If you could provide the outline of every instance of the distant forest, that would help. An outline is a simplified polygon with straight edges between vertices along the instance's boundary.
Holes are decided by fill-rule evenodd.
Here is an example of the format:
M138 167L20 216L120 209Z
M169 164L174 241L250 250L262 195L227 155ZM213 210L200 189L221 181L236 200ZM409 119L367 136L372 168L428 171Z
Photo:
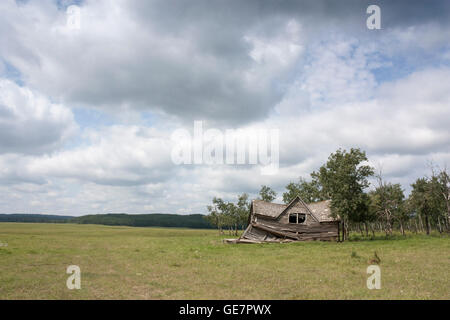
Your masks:
M200 214L185 215L169 214L104 214L88 215L77 217L52 215L30 214L0 214L0 222L23 222L46 223L67 223L90 224L95 224L121 226L150 227L170 227L208 229L214 227Z
M21 222L44 223L63 223L68 221L74 217L70 216L48 215L38 214L0 214L0 222Z

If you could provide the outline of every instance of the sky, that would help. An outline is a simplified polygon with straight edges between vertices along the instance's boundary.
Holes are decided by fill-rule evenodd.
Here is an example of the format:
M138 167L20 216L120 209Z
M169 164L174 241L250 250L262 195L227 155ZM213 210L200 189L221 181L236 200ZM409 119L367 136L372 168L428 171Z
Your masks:
M26 1L2 0L0 4L0 213L40 213L74 215L116 212L141 213L206 213L206 207L216 195L230 201L245 191L254 199L262 185L268 185L278 192L277 202L281 202L285 185L302 177L309 179L309 174L324 164L330 154L338 149L360 148L366 152L370 163L389 182L401 184L407 194L418 177L430 174L430 164L442 167L450 164L450 1L356 1L158 0ZM178 164L173 161L173 149L188 141L173 139L174 131L183 130L194 134L194 121L201 121L204 130L251 132L259 130L278 130L279 169L275 174L262 174L258 164ZM365 11L372 4L380 7L381 29L368 29L366 22L370 15Z

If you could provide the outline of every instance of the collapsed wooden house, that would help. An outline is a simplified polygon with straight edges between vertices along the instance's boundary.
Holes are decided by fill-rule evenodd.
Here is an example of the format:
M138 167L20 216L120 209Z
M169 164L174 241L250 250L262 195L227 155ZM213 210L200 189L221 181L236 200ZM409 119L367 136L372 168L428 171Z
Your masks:
M253 200L251 205L248 226L239 239L227 239L226 242L231 243L251 243L274 242L283 242L313 240L325 240L329 241L338 240L340 220L331 217L330 200L306 204L298 195L290 203L286 205L267 202L260 200Z

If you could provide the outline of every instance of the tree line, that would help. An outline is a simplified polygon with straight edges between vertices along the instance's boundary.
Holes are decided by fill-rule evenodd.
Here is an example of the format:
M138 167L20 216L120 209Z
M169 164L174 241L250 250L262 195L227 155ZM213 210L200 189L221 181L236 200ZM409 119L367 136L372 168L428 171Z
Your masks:
M374 168L367 164L368 159L365 152L358 148L352 148L348 151L340 149L330 155L326 163L321 166L318 170L311 173L309 181L303 177L286 185L286 190L282 195L283 202L287 205L297 194L307 203L327 200L331 200L331 216L340 219L343 232L343 240L348 239L350 231L356 231L367 236L376 232L385 232L387 236L392 234L394 230L398 230L404 235L406 230L417 233L422 231L429 235L432 229L441 233L450 230L450 177L447 170L431 166L431 175L419 178L411 185L412 191L407 198L400 184L386 181L383 177L381 171L376 173ZM221 234L226 228L231 233L237 234L238 229L244 228L247 224L250 206L248 194L244 193L238 196L236 203L228 202L216 197L207 208L209 213L206 217L210 223L216 226ZM259 195L259 199L271 202L277 197L276 191L267 186L262 186ZM370 186L369 178L374 178L376 182L371 191L367 191Z
M23 222L46 223L66 223L89 224L96 224L116 226L154 227L171 227L186 228L211 229L215 227L204 219L204 215L200 214L181 215L173 214L114 214L100 214L86 215L78 217L53 215L31 214L0 214L0 222Z
M117 213L111 214L101 214L87 215L73 218L68 221L69 223L88 224L96 224L116 226L150 227L169 227L188 228L205 229L214 228L209 222L205 220L203 215L199 214L182 215L174 214L123 214Z

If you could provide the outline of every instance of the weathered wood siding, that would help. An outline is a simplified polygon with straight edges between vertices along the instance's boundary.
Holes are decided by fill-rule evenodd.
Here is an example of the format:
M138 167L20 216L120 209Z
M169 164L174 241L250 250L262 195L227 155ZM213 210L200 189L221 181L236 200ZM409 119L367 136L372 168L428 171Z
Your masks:
M338 234L338 226L337 222L316 223L311 225L293 224L282 224L275 221L264 220L264 221L258 219L258 223L253 223L252 226L259 229L275 233L280 237L285 236L291 238L302 240L302 239L311 238L317 239L326 238L337 238Z
M315 239L320 240L337 240L338 232L338 222L317 222L309 213L300 211L303 208L294 207L289 209L286 213L280 216L279 219L273 219L261 216L257 216L252 219L252 223L253 229L257 228L266 233L269 232L276 233L278 237L283 237L300 240L311 240ZM305 223L299 224L289 223L289 213L304 213L306 217Z
M290 208L277 219L278 223L283 224L294 225L296 224L290 224L289 221L289 214L296 213L306 214L306 219L304 223L297 226L312 225L319 223L310 215L309 210L301 203L299 202Z

